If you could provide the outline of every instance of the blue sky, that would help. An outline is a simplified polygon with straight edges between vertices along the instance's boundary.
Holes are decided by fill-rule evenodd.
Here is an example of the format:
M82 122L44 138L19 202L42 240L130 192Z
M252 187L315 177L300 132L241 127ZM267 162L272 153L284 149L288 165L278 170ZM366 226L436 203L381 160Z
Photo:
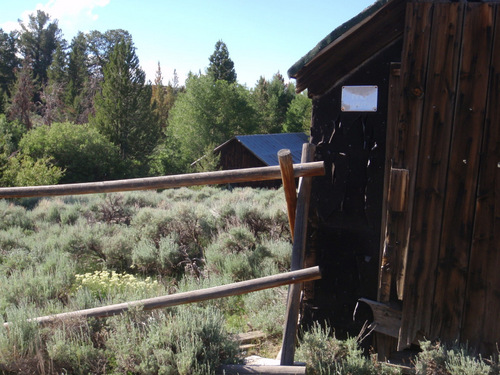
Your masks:
M27 20L28 15L42 9L59 22L64 37L69 43L78 31L124 29L131 33L141 65L149 79L153 80L158 62L160 62L165 84L170 80L175 68L182 84L189 72L205 72L209 57L213 52L216 41L222 40L226 43L240 83L252 89L261 75L269 79L278 71L286 77L287 69L309 51L322 39L335 28L359 13L376 0L308 0L175 0L44 0L40 1L18 0L8 2L8 6L3 6L0 15L0 28L9 31L18 26L18 19ZM0 0L2 4L8 1Z

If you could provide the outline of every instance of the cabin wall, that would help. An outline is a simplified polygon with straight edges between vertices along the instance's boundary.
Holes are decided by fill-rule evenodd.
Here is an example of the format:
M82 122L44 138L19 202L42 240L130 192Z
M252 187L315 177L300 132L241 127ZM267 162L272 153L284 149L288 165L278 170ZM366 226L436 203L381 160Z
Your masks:
M500 3L493 1L411 1L394 3L405 6L404 33L402 40L381 51L325 93L314 89L311 140L316 146L317 160L325 160L327 175L314 179L311 206L306 265L320 264L324 278L305 288L303 323L326 320L334 327L337 336L356 335L370 313L360 306L354 323L352 317L358 298L363 297L385 303L401 315L387 331L397 339L398 348L403 349L424 338L449 343L462 342L486 356L497 353L500 338ZM379 100L377 113L348 113L340 111L341 89L345 85L379 85ZM296 74L308 88L328 82L318 75L326 69L334 72L337 65L325 66L331 55L349 61L350 56L357 56L356 46L345 46L338 42ZM390 20L399 13L384 6L380 15ZM357 30L354 26L349 35L354 40L358 37ZM392 348L394 341L386 340L385 349ZM372 29L374 21L366 20L365 26ZM375 25L386 24L377 17ZM319 65L321 69L318 74L312 67Z
M263 167L268 166L264 163L239 142L235 139L232 140L219 149L220 160L219 164L222 170L227 170L245 168ZM276 188L282 185L280 180L274 181L261 181L241 183L234 184L234 187L242 187L246 186L251 187Z
M306 286L304 302L303 323L307 324L313 321L328 321L334 328L338 337L357 335L364 321L368 319L370 313L365 306L359 306L356 321L353 321L353 314L359 297L376 298L380 241L382 202L384 178L387 113L387 102L391 62L400 60L402 44L398 42L377 54L374 58L322 96L313 98L313 108L311 134L311 143L316 145L316 159L325 161L327 172L325 176L313 179L308 250L306 265L314 263L321 265L323 277L312 286ZM341 90L343 85L378 85L378 111L374 112L341 112ZM336 166L332 174L332 165Z
M401 349L424 337L431 340L438 339L451 343L458 341L465 343L486 355L497 352L496 346L500 339L500 279L498 270L500 265L499 217L500 197L500 120L499 116L500 98L500 4L481 2L408 2L398 104L391 129L393 149L389 152L395 167L407 170L409 174L409 205L403 214L405 223L399 228L400 244L407 238L409 243L400 249L406 259L401 299L403 304L399 343ZM389 223L388 232L394 231L396 223Z

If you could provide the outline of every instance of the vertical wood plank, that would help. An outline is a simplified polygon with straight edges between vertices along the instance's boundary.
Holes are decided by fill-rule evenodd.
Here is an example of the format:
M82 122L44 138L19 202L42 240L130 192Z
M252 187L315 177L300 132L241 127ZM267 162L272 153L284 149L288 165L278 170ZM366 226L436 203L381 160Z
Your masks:
M456 92L461 40L464 3L434 3L433 10L429 58L427 69L427 78L423 112L420 144L416 174L410 241L408 251L407 266L404 289L403 312L399 343L400 348L411 344L418 335L429 337L435 286L435 276L438 259L446 186L446 176L448 165Z
M446 188L446 194L439 256L431 325L430 337L437 337L446 342L452 342L460 339L460 328L464 307L466 286L475 209L475 202L483 129L484 125L492 43L493 7L490 3L467 3L463 31L461 65L458 85L455 115Z
M487 111L478 186L472 248L470 258L466 296L465 312L462 327L462 337L467 339L469 343L482 352L496 353L498 349L496 345L500 339L500 218L500 84L500 7L495 5L494 47L491 63L491 69Z
M422 119L424 100L424 88L426 84L427 63L429 52L428 47L430 38L433 4L428 2L419 4L413 3L408 3L406 13L406 25L399 85L399 106L397 114L397 122L393 125L389 125L388 136L392 138L391 147L388 151L388 157L391 161L391 167L409 170L408 203L407 211L392 220L391 226L387 228L386 238L390 235L398 246L394 249L395 257L395 276L397 296L401 301L403 295L411 221L413 206L413 201Z
M303 268L304 263L306 240L308 216L310 204L311 186L311 177L305 177L300 179L296 215L295 233L292 250L291 270L298 270ZM281 357L280 361L281 365L293 365L294 359L297 330L300 302L300 296L302 284L293 284L289 289L286 314ZM306 163L314 160L315 148L314 144L304 144L302 151L302 162Z
M402 61L399 80L393 79L392 95L399 95L399 98L395 98L396 105L392 106L388 117L387 144L386 159L392 163L385 167L387 172L391 167L404 169L408 169L410 179L408 189L409 202L407 212L392 219L384 234L385 241L382 250L386 247L389 238L394 238L398 245L394 250L396 262L396 283L401 289L404 282L402 275L405 275L406 256L408 249L408 241L411 223L411 214L413 207L413 200L418 152L420 141L420 131L422 123L423 95L423 89L426 84L426 74L432 17L433 4L428 2L419 4L408 2L406 8L404 41L402 53ZM377 336L377 351L383 354L380 359L388 355L393 348L392 340ZM382 298L379 288L378 300ZM406 341L405 331L402 338ZM400 299L403 294L398 292ZM399 341L401 343L401 331ZM388 181L385 186L388 187Z
M387 280L384 270L386 263L387 255L385 243L388 241L388 236L393 230L394 226L389 222L388 205L388 193L390 181L390 173L392 166L396 141L398 134L396 130L398 129L399 107L401 100L400 96L401 90L401 63L391 63L389 81L388 104L388 113L386 137L386 150L384 172L384 180L381 223L379 266L377 300L382 301L390 299L390 295L386 295L383 285L395 279L393 276L397 271L396 267L391 271L390 280ZM374 332L374 345L380 361L386 360L397 347L397 339L380 333Z

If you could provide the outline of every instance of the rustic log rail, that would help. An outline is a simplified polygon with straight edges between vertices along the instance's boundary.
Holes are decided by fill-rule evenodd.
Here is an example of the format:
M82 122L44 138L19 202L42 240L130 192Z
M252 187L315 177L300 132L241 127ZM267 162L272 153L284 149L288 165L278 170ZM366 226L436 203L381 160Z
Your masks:
M134 307L140 306L145 310L149 310L168 307L220 298L248 293L280 286L314 280L321 278L321 274L318 266L300 270L288 272L280 274L214 287L169 295L134 301L87 309L39 317L29 320L43 325L71 318L102 318L120 314ZM12 323L6 322L3 327L7 327Z
M309 191L299 194L301 210L297 206L297 198L294 179L299 177L308 182L311 177L325 175L324 162L308 162L313 159L306 143L303 149L303 153L307 152L308 156L303 155L301 164L292 164L290 151L282 149L278 154L280 165L275 166L167 176L96 182L71 184L0 188L0 198L15 198L89 194L141 190L150 190L216 184L221 184L282 179L285 191L289 220L294 240L296 236L295 230L299 227L300 239L301 244L307 223L307 210L302 207L308 200ZM247 293L285 285L292 285L322 278L318 266L302 269L302 261L297 262L297 254L293 255L294 266L291 272L210 288L100 307L39 317L29 320L42 325L73 318L101 318L120 314L134 307L139 306L146 310L169 307ZM285 350L288 367L281 359L281 366L251 366L229 365L222 369L223 373L295 374L305 374L305 366L293 366L294 350ZM287 346L293 345L296 331L296 324L291 324L295 329L287 327ZM293 320L294 313L290 314L291 304L298 303L298 298L289 298L287 310L288 320ZM302 213L296 218L296 209ZM7 322L3 326L8 328L11 323ZM295 291L301 291L299 286Z
M51 185L20 187L0 188L0 198L42 197L47 196L72 195L116 192L125 191L159 189L174 188L192 186L234 183L253 181L259 181L281 179L281 172L279 166L272 166L268 167L250 168L231 170L155 177L95 182L55 185ZM314 162L310 163L293 164L294 177L300 177L324 175L324 162Z

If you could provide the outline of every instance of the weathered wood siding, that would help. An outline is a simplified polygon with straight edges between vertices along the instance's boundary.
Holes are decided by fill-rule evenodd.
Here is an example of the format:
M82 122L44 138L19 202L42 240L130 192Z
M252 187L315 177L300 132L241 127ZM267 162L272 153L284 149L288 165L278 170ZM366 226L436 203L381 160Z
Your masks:
M299 88L308 88L313 101L312 142L317 145L317 158L335 166L326 176L314 179L309 256L324 268L324 278L311 290L306 290L306 315L319 320L329 319L339 333L357 328L350 318L358 296L375 299L401 313L401 324L385 332L398 332L398 347L402 349L424 338L452 343L458 340L487 355L496 353L500 336L500 1L394 0L384 5L380 10L345 32L296 73ZM375 113L345 113L340 110L341 85L375 85L379 87L379 110ZM379 48L368 57L359 53L359 43L384 30L391 35L373 41ZM382 341L381 350L385 355L394 348L394 340ZM377 266L365 261L368 257L377 258ZM397 22L404 10L404 27ZM373 281L374 272L378 274L378 283Z
M498 109L500 105L498 89L499 5L495 3L458 2L408 2L407 7L406 24L402 57L398 112L395 123L390 123L388 158L392 158L392 167L408 169L410 177L408 211L401 217L402 225L389 221L387 231L398 230L398 256L407 259L400 267L404 267L402 289L403 314L399 338L400 349L421 338L466 342L485 353L494 353L496 342L500 342L500 279L498 275L500 242L494 241L498 228L494 226L498 221L498 183L500 154L498 132Z
M333 87L323 96L313 98L313 110L311 134L311 142L317 145L316 159L325 161L327 171L326 176L313 179L311 226L306 264L311 264L315 261L323 267L323 279L315 283L314 289L306 289L305 300L304 322L328 320L334 327L339 338L357 334L362 325L369 318L369 308L363 304L359 305L356 322L352 318L359 297L376 298L384 174L389 76L392 61L399 61L402 43L398 42L381 51L371 60L353 74ZM377 85L379 90L378 112L341 112L341 91L343 85ZM331 164L335 164L335 171L332 175Z

